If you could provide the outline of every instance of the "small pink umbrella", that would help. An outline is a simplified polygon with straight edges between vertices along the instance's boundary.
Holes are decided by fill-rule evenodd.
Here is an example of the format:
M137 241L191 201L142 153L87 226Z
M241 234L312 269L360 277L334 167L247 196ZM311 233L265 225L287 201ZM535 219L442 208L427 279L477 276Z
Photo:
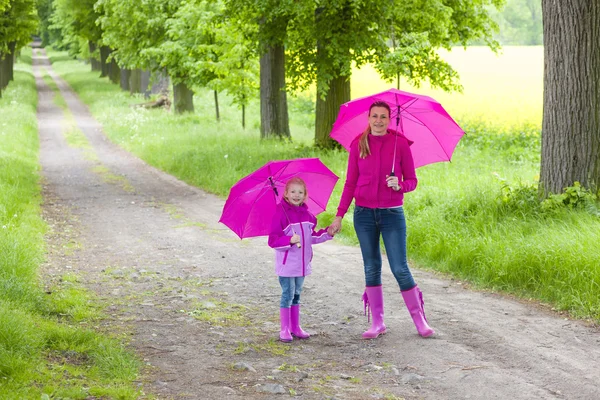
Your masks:
M391 107L390 128L403 135L412 142L411 149L414 160L415 167L443 161L450 161L453 152L464 132L440 104L431 97L406 92L395 89L390 89L382 92L350 101L341 105L337 119L334 124L330 136L348 150L353 140L361 134L368 127L368 115L370 105L377 101L384 101Z
M238 181L231 189L219 221L228 227L242 239L251 237L264 236L270 233L272 219L275 213L277 205L282 199L287 181L293 177L298 177L304 180L307 187L308 197L305 202L309 210L314 216L325 210L331 194L339 178L317 158L304 158L300 159L272 161Z

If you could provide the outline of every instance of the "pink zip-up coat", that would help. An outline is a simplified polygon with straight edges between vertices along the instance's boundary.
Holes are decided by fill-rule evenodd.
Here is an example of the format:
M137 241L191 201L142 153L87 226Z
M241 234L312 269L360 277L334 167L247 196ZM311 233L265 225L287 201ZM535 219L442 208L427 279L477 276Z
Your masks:
M355 139L351 145L348 162L347 175L338 210L336 215L343 217L347 211L353 199L355 199L355 205L370 208L389 208L403 205L404 193L415 190L418 182L408 139L402 135L398 135L395 142L396 133L389 130L387 134L380 136L369 134L368 141L371 154L364 158L360 158L359 142L360 136ZM386 185L386 176L391 173L394 156L394 142L396 143L395 174L399 180L400 191L396 191Z
M283 200L277 205L277 210L273 218L271 230L268 241L269 246L275 249L275 271L278 276L287 277L298 277L310 275L312 271L311 264L313 254L312 245L324 242L333 238L332 236L328 234L326 229L315 231L317 223L315 216L311 214L305 204L298 206L291 205L287 201ZM298 234L301 239L301 246L299 249L296 244L291 245L290 240L294 233Z

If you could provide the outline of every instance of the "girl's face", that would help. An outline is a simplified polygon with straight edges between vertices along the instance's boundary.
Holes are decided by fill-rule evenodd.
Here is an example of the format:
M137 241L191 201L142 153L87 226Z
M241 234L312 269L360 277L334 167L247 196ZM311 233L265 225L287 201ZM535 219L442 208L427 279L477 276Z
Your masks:
M390 122L389 118L389 114L388 110L384 107L373 107L369 115L369 122L372 134L378 136L384 135L387 131L388 126Z
M294 183L289 185L289 186L285 193L286 198L290 204L297 206L301 205L304 201L306 196L306 192L304 186L299 184L294 184Z

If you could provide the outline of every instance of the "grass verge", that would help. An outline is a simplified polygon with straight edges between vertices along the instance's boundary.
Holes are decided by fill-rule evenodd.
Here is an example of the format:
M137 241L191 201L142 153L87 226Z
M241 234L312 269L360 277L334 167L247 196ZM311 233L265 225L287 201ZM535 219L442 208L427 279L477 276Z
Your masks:
M144 395L136 382L141 364L126 348L122 340L101 334L80 325L100 319L98 300L77 284L77 278L71 274L63 276L60 283L45 291L39 279L39 268L45 257L45 235L50 230L40 215L42 202L38 156L39 147L36 115L37 93L30 65L16 63L15 78L6 89L0 102L0 215L0 399L70 398L75 399L99 398L138 399ZM31 50L23 50L23 58L31 60Z

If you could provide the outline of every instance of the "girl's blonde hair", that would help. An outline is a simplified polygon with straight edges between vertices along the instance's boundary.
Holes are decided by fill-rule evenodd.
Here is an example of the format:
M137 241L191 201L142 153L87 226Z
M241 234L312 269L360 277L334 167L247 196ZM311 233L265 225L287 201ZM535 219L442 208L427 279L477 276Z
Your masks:
M359 141L359 154L360 158L365 158L372 153L370 153L370 149L368 143L368 136L371 132L371 128L369 124L365 131L361 135ZM391 115L391 109L388 103L384 101L377 101L372 103L369 109L369 117L371 112L374 107L382 107L388 110L388 117L392 116Z
M287 202L287 194L289 187L293 184L299 185L303 186L305 194L305 200L308 196L308 193L305 181L302 179L298 177L292 177L286 182L284 194L284 198Z

